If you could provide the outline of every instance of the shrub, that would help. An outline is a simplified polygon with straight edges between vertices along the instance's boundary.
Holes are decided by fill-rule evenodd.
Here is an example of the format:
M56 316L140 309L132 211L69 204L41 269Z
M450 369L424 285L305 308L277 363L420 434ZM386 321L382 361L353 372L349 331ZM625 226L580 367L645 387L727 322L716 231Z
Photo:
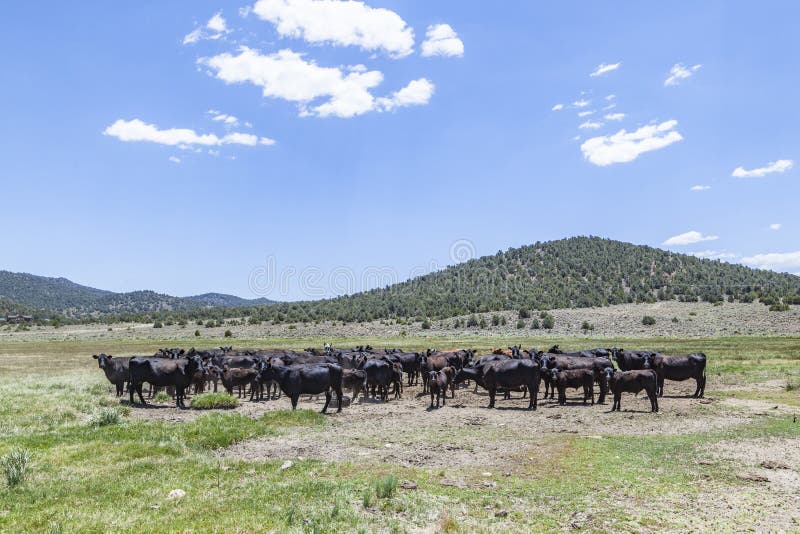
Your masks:
M191 409L228 409L238 407L238 399L226 393L212 393L205 393L194 396L191 402Z
M381 499L390 499L394 494L398 484L398 478L392 474L376 481L374 485L376 496Z
M679 319L677 317L673 317L671 320L672 323L679 323Z
M194 335L196 337L200 337L200 335L201 335L199 330L195 330Z
M516 324L516 328L519 329L523 329L525 326L525 322L524 320L520 318L517 322Z
M362 504L365 508L369 508L373 505L374 501L374 492L372 486L367 486L369 487L365 488L362 494Z
M288 325L288 329L290 330L294 330L298 327L297 326L293 324L289 324L291 325Z
M31 455L27 449L13 449L6 454L0 457L0 461L9 487L13 487L24 481L27 476Z
M542 321L542 327L545 329L549 330L553 328L554 326L554 319L552 315L548 314L546 314L546 315Z
M595 326L587 321L583 321L582 326L581 324L581 329L585 332L594 330Z
M227 338L231 338L233 334L232 334L231 330L226 330L224 333L224 337Z
M499 326L500 324L500 316L496 314L494 314L491 319L491 322L492 326Z
M642 318L642 324L646 326L651 326L656 324L656 319L651 316L647 316L647 315Z
M468 327L474 327L479 325L478 321L475 315L471 315L468 319L466 325Z
M205 327L207 328L211 328L215 326L215 322L213 320L209 320L205 323Z
M538 318L534 318L531 324L531 329L537 329L537 330L541 328L541 326Z
M776 311L780 312L787 311L790 309L789 305L781 303L776 303L769 306L769 311Z
M485 319L483 318L481 318L479 324L479 328L484 329L487 327L487 323Z
M429 320L427 318L422 322L421 327L421 328L427 330L431 328L431 324Z
M505 316L501 317L501 322L500 322L502 326L505 326L507 323Z
M163 328L163 324L159 321L157 321L153 324L153 328L154 328L158 329Z
M518 313L518 317L521 319L526 319L530 318L530 313L528 309L526 308L521 308Z
M787 380L786 386L785 387L786 391L794 391L800 389L800 377L789 377Z

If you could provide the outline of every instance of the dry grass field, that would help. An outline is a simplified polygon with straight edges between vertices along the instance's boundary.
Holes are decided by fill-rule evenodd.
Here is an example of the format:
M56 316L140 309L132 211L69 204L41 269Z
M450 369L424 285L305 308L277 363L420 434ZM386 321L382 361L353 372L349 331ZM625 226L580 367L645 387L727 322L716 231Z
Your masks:
M566 407L541 398L537 412L529 412L518 394L489 411L485 392L462 387L444 408L430 410L418 387L405 388L402 398L384 403L360 400L327 417L317 413L324 399L302 399L299 411L291 413L287 399L252 403L244 398L234 410L176 410L169 401L145 408L118 401L90 354L102 351L118 355L151 353L160 346L217 346L221 339L5 340L0 343L0 455L24 448L31 454L24 482L0 489L0 531L154 531L206 531L523 532L550 530L622 531L753 530L783 531L800 529L800 392L800 337L656 338L416 338L412 337L333 339L334 345L402 346L406 348L470 346L481 352L505 343L558 344L565 348L604 346L646 347L666 352L703 351L709 356L707 399L690 399L691 383L668 383L659 414L651 414L646 397L624 396L622 413L609 413L610 405L583 406L574 394ZM323 339L302 338L234 339L236 346L301 348L322 345Z

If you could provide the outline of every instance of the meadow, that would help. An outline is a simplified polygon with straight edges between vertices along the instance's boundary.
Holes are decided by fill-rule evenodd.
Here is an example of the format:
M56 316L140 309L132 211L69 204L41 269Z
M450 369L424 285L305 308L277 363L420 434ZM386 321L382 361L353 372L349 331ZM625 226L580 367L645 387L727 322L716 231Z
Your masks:
M610 404L583 407L573 394L567 407L541 400L537 412L527 412L519 394L488 411L485 392L463 388L440 410L427 410L429 399L413 386L389 403L355 402L339 414L319 415L322 399L303 399L299 411L290 412L286 398L253 404L243 399L234 410L178 410L168 401L145 408L117 399L91 355L101 352L117 355L148 354L163 346L217 347L225 340L97 339L4 341L0 345L0 455L17 460L16 467L5 461L0 491L0 532L319 532L480 532L537 531L800 530L800 337L632 338L392 337L235 339L236 347L276 347L300 349L330 341L336 346L472 348L479 354L511 343L544 348L557 343L564 349L618 346L671 352L705 352L709 360L706 400L683 397L695 389L691 383L667 383L660 414L649 414L646 397L624 396L622 413L609 413ZM23 475L17 480L7 477L14 468Z

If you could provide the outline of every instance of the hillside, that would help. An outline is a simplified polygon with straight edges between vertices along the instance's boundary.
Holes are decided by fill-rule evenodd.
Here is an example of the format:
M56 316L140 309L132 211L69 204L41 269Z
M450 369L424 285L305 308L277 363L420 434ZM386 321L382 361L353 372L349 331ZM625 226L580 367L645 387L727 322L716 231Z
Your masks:
M472 260L389 287L327 300L280 304L268 309L252 310L263 320L293 321L334 319L342 321L361 321L397 317L419 317L442 318L478 312L527 309L532 310L596 306L665 300L706 301L734 300L748 303L758 298L768 302L782 298L789 303L800 303L800 277L690 256L654 248L594 237L575 237L551 242L541 242Z
M268 304L272 302L266 299L257 299L250 301L236 296L214 293L184 298L157 293L153 291L137 291L125 293L117 293L81 285L64 278L53 278L6 271L0 271L0 300L3 310L24 312L37 311L37 315L56 314L71 318L112 315L137 314L147 314L161 312L185 311L218 306L232 307Z

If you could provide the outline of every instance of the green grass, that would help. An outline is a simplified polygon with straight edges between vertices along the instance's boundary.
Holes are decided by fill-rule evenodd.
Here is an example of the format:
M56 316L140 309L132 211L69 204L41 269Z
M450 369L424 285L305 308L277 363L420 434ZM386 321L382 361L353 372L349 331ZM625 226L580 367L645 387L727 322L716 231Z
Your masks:
M204 393L194 396L191 401L191 408L199 410L218 409L229 409L237 407L239 403L238 399L226 393L212 392Z
M230 445L260 437L300 436L311 440L316 433L336 432L332 419L312 410L273 410L256 419L235 412L192 414L188 421L178 422L129 416L134 409L117 399L91 355L103 350L94 340L44 343L4 343L0 348L0 456L23 450L30 455L20 482L0 490L0 532L214 531L340 532L405 531L440 529L444 531L544 531L569 529L573 514L594 510L583 528L602 531L693 530L687 518L673 512L680 502L694 502L703 488L717 485L734 494L749 488L735 476L735 467L710 456L708 447L720 441L758 437L799 437L800 425L789 416L769 416L723 430L674 435L605 435L596 440L572 434L542 434L534 450L520 450L508 459L509 477L495 473L488 488L480 467L450 466L446 469L402 466L391 462L365 464L358 455L339 463L295 458L291 469L279 469L285 458L273 458L269 451L244 458L231 458L220 452ZM758 399L798 407L798 390L749 386L769 380L796 378L800 369L800 337L753 337L702 339L532 339L508 338L507 345L522 343L524 347L558 344L565 349L592 346L617 346L677 352L701 351L707 353L714 384L732 382L736 387L709 392L708 396ZM496 343L489 339L413 338L392 340L362 340L378 347L398 345L408 350L433 347L471 346L484 351ZM430 446L446 447L468 433L485 432L487 448L506 437L501 428L469 427L437 431L431 427ZM150 353L163 341L112 342L104 351L116 354ZM243 346L286 346L296 348L322 344L322 340L268 340L238 341ZM183 489L187 496L177 502L165 498L172 489ZM441 484L447 476L465 481L465 488ZM745 530L747 525L722 522L719 530ZM361 340L334 340L335 345L363 344ZM417 490L402 489L405 479L417 483ZM428 417L421 406L419 425ZM402 441L405 429L397 429L397 439ZM509 513L506 517L495 515L501 508Z

